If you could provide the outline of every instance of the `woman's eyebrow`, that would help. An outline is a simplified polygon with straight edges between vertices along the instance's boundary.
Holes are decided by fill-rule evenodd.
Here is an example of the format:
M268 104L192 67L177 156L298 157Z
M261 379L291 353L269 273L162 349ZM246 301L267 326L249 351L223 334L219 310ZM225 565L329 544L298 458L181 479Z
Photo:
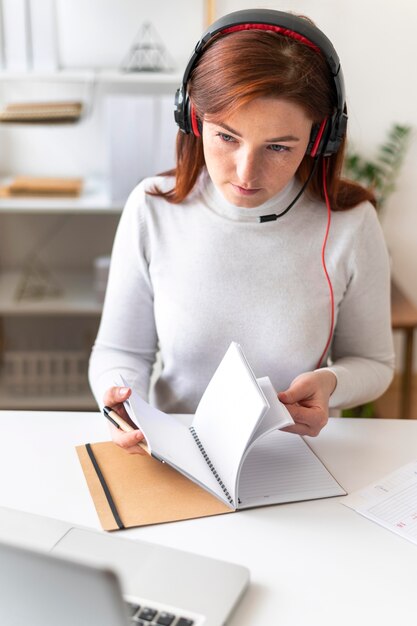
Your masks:
M270 139L267 139L266 142L270 143L291 142L297 142L301 140L297 137L293 135L285 135L283 136Z
M291 135L286 135L278 137L265 140L265 143L269 143L288 142L288 141L293 142L297 142L301 140L297 137L290 134ZM217 123L217 125L234 135L241 138L242 136L241 134L226 124L227 123Z

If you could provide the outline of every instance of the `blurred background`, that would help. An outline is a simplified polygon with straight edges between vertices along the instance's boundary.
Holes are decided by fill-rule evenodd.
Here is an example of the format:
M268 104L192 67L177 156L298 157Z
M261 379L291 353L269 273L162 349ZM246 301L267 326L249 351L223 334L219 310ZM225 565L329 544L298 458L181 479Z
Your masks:
M353 158L350 174L366 180L381 190L384 202L379 214L391 258L393 280L399 291L393 323L397 357L397 376L387 396L367 410L380 417L417 417L417 404L412 402L417 385L413 340L417 319L417 140L417 87L413 67L417 54L417 5L409 0L385 3L375 0L289 0L263 3L240 0L151 0L0 0L0 316L0 408L95 409L86 381L87 357L97 329L114 233L128 191L143 177L171 167L176 130L173 120L173 98L192 49L209 22L231 11L257 7L291 11L310 17L330 38L339 54L345 78L349 116L349 150Z

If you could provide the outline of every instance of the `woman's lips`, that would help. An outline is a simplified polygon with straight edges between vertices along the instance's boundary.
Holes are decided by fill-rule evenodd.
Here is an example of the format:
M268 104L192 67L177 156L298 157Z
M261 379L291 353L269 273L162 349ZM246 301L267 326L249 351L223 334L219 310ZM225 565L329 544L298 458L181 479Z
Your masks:
M235 191L241 195L248 196L254 195L260 191L260 188L245 188L238 185L236 185L232 183L232 186Z

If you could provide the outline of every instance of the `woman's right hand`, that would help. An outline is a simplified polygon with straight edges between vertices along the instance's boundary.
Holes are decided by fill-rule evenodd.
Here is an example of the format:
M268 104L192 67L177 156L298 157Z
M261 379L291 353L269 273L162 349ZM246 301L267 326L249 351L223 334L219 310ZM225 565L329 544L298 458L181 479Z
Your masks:
M137 444L145 438L143 434L131 420L123 404L124 401L128 399L131 394L131 389L128 387L119 387L115 386L107 390L103 397L104 405L112 409L135 430L131 432L125 432L110 423L111 436L113 441L127 452L133 454L145 454L145 451Z

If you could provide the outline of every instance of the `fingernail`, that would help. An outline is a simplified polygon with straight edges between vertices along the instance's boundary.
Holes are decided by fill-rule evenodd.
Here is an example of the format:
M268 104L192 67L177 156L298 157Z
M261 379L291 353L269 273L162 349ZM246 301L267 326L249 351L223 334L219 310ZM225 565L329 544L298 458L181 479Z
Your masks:
M119 387L118 389L118 393L119 397L121 397L125 396L125 395L128 390L128 388L126 387Z

